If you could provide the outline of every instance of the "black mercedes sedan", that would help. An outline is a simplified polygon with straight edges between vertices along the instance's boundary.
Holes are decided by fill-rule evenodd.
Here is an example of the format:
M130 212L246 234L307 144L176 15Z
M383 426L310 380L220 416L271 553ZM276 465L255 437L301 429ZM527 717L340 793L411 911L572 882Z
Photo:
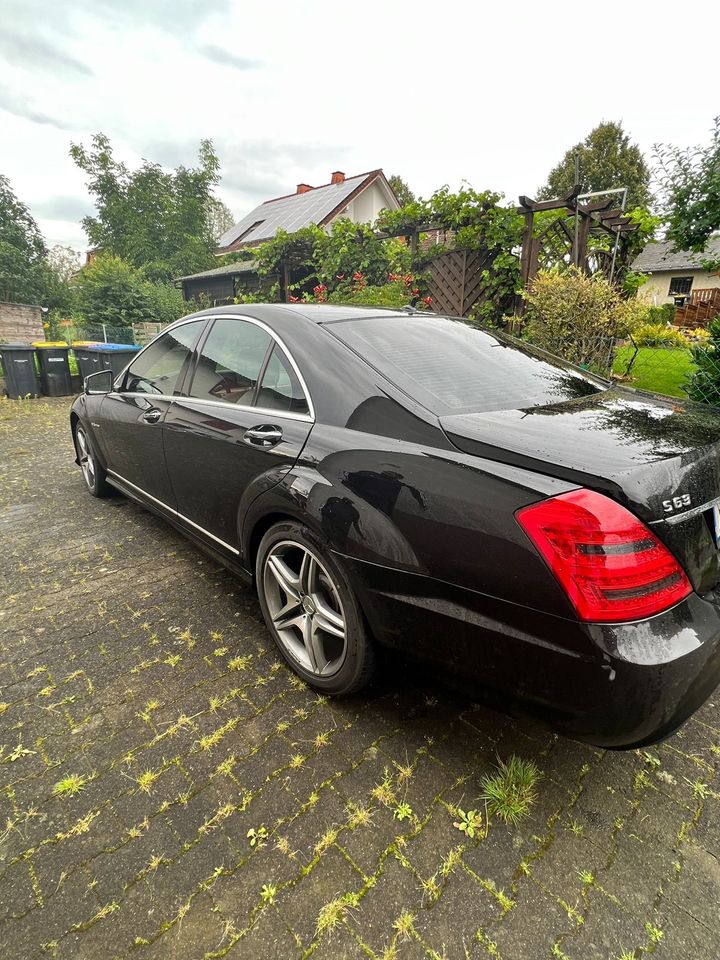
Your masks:
M623 388L496 332L428 313L320 305L241 305L196 312L165 329L115 379L109 370L90 375L70 414L78 463L90 493L100 498L115 488L163 517L254 585L269 630L286 662L310 685L330 695L359 689L373 674L376 644L388 645L493 693L509 709L530 712L570 735L600 745L626 749L668 736L707 699L720 679L720 413L700 406Z

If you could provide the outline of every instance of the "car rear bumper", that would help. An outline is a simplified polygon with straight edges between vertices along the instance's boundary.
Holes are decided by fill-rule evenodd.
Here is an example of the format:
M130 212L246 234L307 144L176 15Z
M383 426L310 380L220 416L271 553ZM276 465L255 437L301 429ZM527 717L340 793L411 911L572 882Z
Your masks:
M693 594L675 607L651 619L635 623L611 625L587 624L554 616L424 577L345 558L366 616L378 641L423 659L470 691L483 687L496 705L511 712L528 713L570 736L607 748L627 749L651 743L668 736L705 702L720 681L720 607Z

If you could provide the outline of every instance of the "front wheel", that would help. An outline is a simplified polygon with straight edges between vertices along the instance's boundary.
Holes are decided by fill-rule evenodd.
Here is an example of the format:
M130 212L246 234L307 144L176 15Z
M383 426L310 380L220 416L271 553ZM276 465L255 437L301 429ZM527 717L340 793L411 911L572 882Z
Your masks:
M106 474L99 462L90 436L82 425L78 424L75 435L75 442L78 459L87 488L92 495L99 498L108 496L111 490L106 480Z
M308 684L325 693L337 695L353 692L368 683L374 668L374 653L360 609L346 575L335 559L327 553L308 529L295 522L286 521L275 524L263 537L256 558L256 583L261 607L266 624L286 661Z

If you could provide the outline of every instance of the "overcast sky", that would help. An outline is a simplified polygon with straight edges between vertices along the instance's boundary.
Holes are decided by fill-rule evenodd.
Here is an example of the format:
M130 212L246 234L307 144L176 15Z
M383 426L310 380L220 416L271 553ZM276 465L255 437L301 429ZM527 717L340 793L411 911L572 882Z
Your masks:
M48 242L87 246L79 220L92 209L83 178L68 156L70 141L87 143L95 131L109 135L119 158L133 165L143 157L171 166L194 163L200 138L212 138L221 159L223 179L218 192L238 219L260 201L293 191L297 182L325 183L336 168L350 175L377 168L402 175L416 192L426 196L446 182L455 189L463 178L479 189L496 189L515 201L520 193L531 196L563 153L601 120L618 120L649 155L653 142L706 143L714 114L720 114L720 81L711 39L720 36L720 3L688 0L680 6L659 0L608 0L603 4L525 0L488 3L452 0L404 2L243 2L239 0L0 0L0 168L38 221Z

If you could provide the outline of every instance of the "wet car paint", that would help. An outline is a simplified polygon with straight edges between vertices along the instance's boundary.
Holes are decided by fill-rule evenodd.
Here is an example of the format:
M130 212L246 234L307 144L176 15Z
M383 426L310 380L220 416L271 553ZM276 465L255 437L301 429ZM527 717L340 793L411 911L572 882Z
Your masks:
M247 410L189 412L177 396L156 432L156 446L168 451L166 472L173 491L168 504L236 548L228 552L156 504L151 506L244 575L252 576L254 551L264 530L278 518L293 517L310 526L344 563L377 641L425 660L448 675L495 690L506 706L528 711L572 735L606 746L630 746L667 735L701 704L717 681L720 617L710 594L718 578L717 550L703 514L671 526L662 515L662 501L687 485L695 497L719 495L717 457L712 445L720 434L720 417L679 403L619 389L536 410L439 418L379 374L323 329L324 320L352 315L346 308L243 307L211 310L196 316L258 315L280 334L302 370L317 413L316 422L294 435L287 449L259 458L249 468L239 433L249 415ZM513 516L519 508L582 485L610 493L644 518L681 559L699 593L670 610L641 624L597 625L579 623L568 600ZM91 424L102 398L83 396L73 406L74 415ZM193 481L192 463L203 464ZM213 467L223 479L214 486Z

